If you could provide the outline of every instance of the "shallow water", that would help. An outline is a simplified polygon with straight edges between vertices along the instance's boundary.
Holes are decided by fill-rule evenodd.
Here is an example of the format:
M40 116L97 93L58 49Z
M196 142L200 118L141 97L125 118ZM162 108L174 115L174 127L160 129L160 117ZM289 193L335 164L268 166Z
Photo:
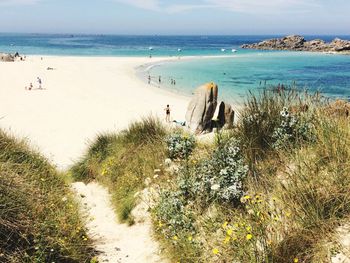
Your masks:
M230 58L197 59L188 61L179 61L166 63L153 67L149 72L156 80L158 76L162 76L162 86L186 94L191 94L196 87L207 82L215 82L219 85L221 97L233 101L237 100L240 101L246 95L248 91L256 92L268 86L281 84L294 86L301 90L308 90L312 92L321 91L324 95L332 97L350 99L350 56L295 52L254 52L256 53L242 54L238 53ZM171 85L171 79L176 80L176 85Z

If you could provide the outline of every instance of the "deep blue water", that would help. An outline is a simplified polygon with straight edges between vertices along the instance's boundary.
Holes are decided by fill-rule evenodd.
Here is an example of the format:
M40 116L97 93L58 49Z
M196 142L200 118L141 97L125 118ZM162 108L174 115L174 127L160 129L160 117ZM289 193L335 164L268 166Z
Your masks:
M122 36L100 35L53 35L31 34L0 34L0 52L17 52L28 55L110 56L182 56L226 55L230 58L217 58L189 60L179 60L175 62L162 64L151 69L150 74L156 79L161 75L163 80L162 86L182 93L191 94L194 88L205 82L214 81L219 84L221 96L235 99L240 98L246 94L248 90L256 91L262 88L261 83L269 85L281 83L286 84L296 83L301 89L320 90L329 96L350 99L350 56L309 53L244 50L239 48L241 44L258 42L273 37L281 37L268 35L262 36ZM329 41L337 37L350 40L350 36L306 36L307 40L318 38ZM176 86L169 84L172 78L177 81ZM231 49L237 49L238 53L232 53Z
M0 51L7 52L17 52L26 54L53 55L60 55L121 56L147 56L151 53L155 56L176 56L180 54L185 55L222 55L221 48L227 49L228 54L233 48L238 49L241 44L248 43L252 43L261 41L265 39L280 36L273 36L269 35L261 36L124 36L102 35L72 35L16 34L0 33ZM331 41L336 36L306 36L307 39L321 38L327 41ZM346 39L350 39L350 36L337 36ZM153 46L153 51L148 50ZM252 51L240 51L251 53ZM178 53L178 49L183 50Z

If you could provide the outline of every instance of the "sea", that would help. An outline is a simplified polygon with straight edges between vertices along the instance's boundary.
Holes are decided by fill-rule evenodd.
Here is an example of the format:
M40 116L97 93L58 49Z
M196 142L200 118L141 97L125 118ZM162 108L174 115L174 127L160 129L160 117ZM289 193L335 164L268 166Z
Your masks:
M138 69L140 77L146 81L150 74L152 83L160 88L164 88L185 95L191 95L196 87L207 82L216 82L219 86L219 94L222 99L233 101L241 101L249 92L256 93L264 89L277 85L291 86L301 90L306 90L310 92L320 92L331 98L339 98L350 100L350 55L284 51L263 51L240 49L241 44L247 44L282 36L278 35L238 36L157 36L88 35L66 34L22 34L0 33L0 52L18 52L25 55L94 56L139 57L168 57L173 59L160 63L152 63ZM319 38L329 42L337 37L350 40L350 36L333 36L329 35L323 36L304 36L308 40Z

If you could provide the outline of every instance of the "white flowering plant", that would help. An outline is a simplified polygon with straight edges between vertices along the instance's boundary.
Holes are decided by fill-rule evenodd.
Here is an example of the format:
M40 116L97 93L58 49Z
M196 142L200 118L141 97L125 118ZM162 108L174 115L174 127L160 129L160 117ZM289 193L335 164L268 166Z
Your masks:
M294 143L298 141L314 142L315 140L314 130L313 126L312 119L308 117L308 118L291 114L286 106L280 113L280 125L274 130L273 137L274 141L273 146L276 149L280 149L286 146Z
M194 136L190 135L189 136L180 134L181 133L177 133L171 135L166 138L166 141L168 153L169 158L173 159L188 159L192 152L195 146L196 142Z
M239 145L239 140L231 139L223 145L220 144L210 159L205 161L197 168L196 175L191 177L192 182L191 187L192 194L197 196L200 195L208 201L216 201L230 203L237 201L242 197L244 191L243 188L243 182L248 173L248 166L245 166Z

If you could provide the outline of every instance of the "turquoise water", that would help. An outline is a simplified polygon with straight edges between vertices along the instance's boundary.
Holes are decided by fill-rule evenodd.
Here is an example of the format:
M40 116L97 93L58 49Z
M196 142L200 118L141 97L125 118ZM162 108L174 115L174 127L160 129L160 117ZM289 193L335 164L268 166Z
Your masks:
M186 60L164 63L155 66L150 70L150 74L156 81L160 75L162 79L162 86L184 94L191 94L195 88L204 83L213 81L219 85L220 91L220 96L232 101L241 101L248 91L256 92L267 86L280 84L296 86L299 90L320 91L325 95L336 98L341 98L350 99L350 56L313 53L291 52L264 52L244 53L238 52L237 55L227 58L219 58ZM171 79L176 80L176 85L171 85Z
M17 52L21 54L30 55L107 56L159 56L174 57L199 56L212 56L225 55L231 57L227 58L196 59L188 61L183 59L153 67L150 73L155 81L162 75L162 87L186 94L191 94L194 88L206 82L213 81L219 84L221 96L231 100L240 100L249 90L256 92L267 85L296 83L300 89L319 90L332 97L350 98L350 56L317 54L313 53L283 52L265 52L250 50L243 50L239 48L241 44L258 42L273 37L281 37L272 35L258 36L124 36L102 35L77 35L23 34L0 34L0 52ZM320 38L326 41L332 41L336 36L306 36L307 40ZM172 78L176 80L176 86L170 84ZM345 39L350 39L350 36L337 36ZM231 49L237 49L238 53L232 53ZM146 80L146 74L142 77Z

